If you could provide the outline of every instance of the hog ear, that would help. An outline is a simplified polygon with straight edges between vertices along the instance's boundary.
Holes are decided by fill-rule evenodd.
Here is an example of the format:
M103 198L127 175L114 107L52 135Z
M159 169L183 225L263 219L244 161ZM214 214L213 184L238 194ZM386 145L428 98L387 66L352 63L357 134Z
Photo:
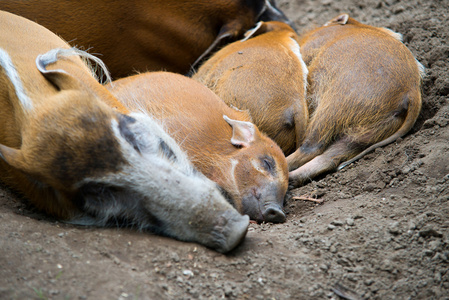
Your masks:
M44 77L54 85L58 90L62 90L81 89L81 83L77 79L70 75L65 71L60 69L50 70L45 69L47 66L54 63L58 61L60 53L65 49L54 49L44 54L40 55L36 58L36 65L38 69Z
M233 41L240 37L244 29L244 25L239 21L235 21L222 26L216 38L212 44L201 54L191 66L191 71L186 75L190 76L193 74L195 69L200 63L217 49L224 45L228 42ZM258 23L264 24L264 22L260 22ZM257 29L257 24L256 27Z
M242 25L238 23L234 24L231 24L231 26L225 24L221 29L218 35L213 42L196 60L190 67L190 72L186 75L191 76L194 72L195 68L206 58L222 45L226 44L227 41L235 39L239 33L240 29L239 29Z
M249 30L244 33L244 37L241 41L241 42L245 41L254 36L256 36L267 32L268 31L268 27L266 23L261 21L257 23L255 27Z
M223 117L228 124L232 127L233 133L231 138L231 142L233 146L240 147L249 147L251 143L255 140L255 125L249 122L235 120L231 119L225 115Z
M295 31L292 26L283 22L272 21L268 22L263 22L261 21L257 23L255 27L249 30L244 34L244 38L239 41L243 42L251 38L251 37L255 37L271 31L279 31L284 30L288 31L295 32Z
M348 22L349 16L348 14L342 14L337 17L331 20L324 24L324 26L328 26L333 24L337 24L344 25Z
M23 163L22 164L23 158L21 151L21 150L16 149L0 144L0 158L4 160L8 165L17 169L22 169Z

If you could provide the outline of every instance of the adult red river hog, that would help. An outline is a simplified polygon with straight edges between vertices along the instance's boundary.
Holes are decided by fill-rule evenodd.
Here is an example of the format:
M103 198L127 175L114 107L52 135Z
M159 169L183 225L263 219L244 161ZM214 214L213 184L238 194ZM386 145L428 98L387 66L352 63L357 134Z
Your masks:
M306 99L307 68L302 59L297 41L298 37L293 29L288 24L272 21L274 22L260 22L257 27L247 33L247 38L233 43L224 47L204 63L192 77L207 86L219 96L227 104L244 110L248 110L255 125L277 143L286 155L290 154L296 150L303 140L309 116Z
M211 91L201 84L185 76L167 72L144 73L115 81L109 87L112 93L131 111L142 111L159 120L167 131L187 153L193 164L209 178L218 183L238 211L259 222L285 222L285 215L282 210L284 197L288 186L288 171L285 157L279 147L265 135L259 132L258 128L250 122L249 114L229 107Z
M81 225L112 226L123 225L151 231L185 241L197 242L221 252L227 252L236 247L246 234L249 218L238 213L222 195L217 185L195 169L173 139L169 137L155 121L146 115L139 113L123 114L128 112L92 75L79 56L93 58L86 53L69 47L64 41L43 27L23 18L4 12L0 12L0 135L0 180L29 199L32 204L42 211L64 221Z
M309 71L308 80L309 109L311 116L304 142L294 153L287 157L290 171L289 176L292 185L297 186L324 172L334 170L343 161L339 168L346 166L376 148L392 142L403 136L411 129L419 115L422 103L420 89L424 68L401 41L401 35L388 29L364 25L351 18L346 14L342 14L324 25L303 35L299 41L302 55Z
M108 67L113 77L118 78L133 74L137 71L164 70L185 74L197 63L221 45L237 40L260 20L277 20L291 23L287 18L276 6L274 0L217 0L203 1L181 0L94 0L71 1L49 0L1 0L0 9L25 17L40 24L60 36L74 46L83 48L99 54Z

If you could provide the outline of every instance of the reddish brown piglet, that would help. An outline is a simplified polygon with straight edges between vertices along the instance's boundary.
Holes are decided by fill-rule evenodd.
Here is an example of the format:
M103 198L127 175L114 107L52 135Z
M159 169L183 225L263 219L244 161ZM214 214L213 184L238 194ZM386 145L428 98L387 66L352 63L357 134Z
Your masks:
M206 61L192 77L206 85L220 97L227 104L241 109L248 110L255 125L277 143L286 155L294 152L303 140L309 116L305 98L306 94L307 69L301 57L300 48L297 42L298 37L293 29L285 23L272 21L259 23L257 27L247 33L247 39L235 42L223 48Z
M308 93L309 111L311 115L304 142L297 150L287 158L290 171L289 175L292 185L297 186L324 172L334 170L342 163L339 168L346 166L376 148L392 142L404 135L411 129L419 115L422 103L420 89L424 68L401 42L401 36L388 29L364 25L351 18L346 14L342 14L324 25L302 36L299 42L304 60L308 67Z
M284 197L288 186L288 174L286 160L280 148L270 139L259 131L246 112L240 111L229 107L212 92L203 85L187 77L167 72L156 72L142 74L118 80L109 86L111 92L127 107L132 111L142 111L159 120L170 134L187 154L196 167L209 178L218 183L230 202L242 213L259 222L285 222L285 216L282 210Z
M200 60L213 52L218 47L241 38L243 34L261 20L275 20L291 23L283 13L276 6L274 0L213 0L203 1L181 0L91 0L71 1L47 0L1 0L0 9L19 15L34 21L54 32L75 46L84 48L100 54L115 79L133 74L137 71L164 70L186 74Z

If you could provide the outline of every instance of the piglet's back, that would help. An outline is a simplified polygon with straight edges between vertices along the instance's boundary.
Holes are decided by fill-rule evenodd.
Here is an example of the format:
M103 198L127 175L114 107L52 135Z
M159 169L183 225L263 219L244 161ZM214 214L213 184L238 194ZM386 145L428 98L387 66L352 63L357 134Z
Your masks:
M195 152L195 147L203 147L205 143L212 148L211 153L221 153L228 148L230 152L235 151L227 139L225 144L217 143L224 140L215 138L208 143L204 140L208 137L227 136L232 136L232 129L223 119L224 114L230 118L245 121L252 121L246 112L230 108L217 96L203 85L178 74L166 72L150 72L115 81L111 86L114 95L127 107L148 112L154 119L159 119L172 136L178 136L186 141L183 146L191 149L190 153L201 153L204 149ZM134 85L140 88L131 90L127 87L132 80ZM189 129L193 129L191 133L184 135ZM146 101L139 101L142 97ZM178 127L183 125L183 129Z

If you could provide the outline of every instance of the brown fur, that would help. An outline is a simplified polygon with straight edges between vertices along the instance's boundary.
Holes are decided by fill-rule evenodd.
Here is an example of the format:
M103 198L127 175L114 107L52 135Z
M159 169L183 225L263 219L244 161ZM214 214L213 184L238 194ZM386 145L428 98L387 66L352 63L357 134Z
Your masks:
M204 52L209 53L221 44L240 38L244 32L252 27L260 17L269 17L266 12L260 16L266 0L256 0L252 1L236 0L193 1L189 0L132 0L120 1L98 0L94 1L20 0L2 0L0 4L0 9L23 16L40 24L59 35L75 46L90 49L95 53L101 54L113 77L118 78L132 74L136 71L167 70L185 74L190 70L191 66ZM285 16L280 16L282 21L288 21Z
M186 155L175 142L153 119L143 114L136 113L122 114L117 111L128 112L93 76L80 57L98 60L85 52L70 48L64 41L43 27L21 17L4 12L0 12L0 104L0 180L28 198L32 204L42 211L64 221L82 225L111 226L130 226L168 236L184 241L197 242L221 252L228 252L239 244L245 236L250 217L241 215L226 201L217 185L193 168Z
M287 158L290 171L290 181L296 186L324 172L336 169L340 163L351 158L358 159L368 151L391 142L404 135L411 129L419 114L421 107L420 85L421 81L420 67L410 51L387 30L362 24L344 14L332 20L324 26L303 35L299 41L303 57L309 69L309 80L308 98L311 117L304 142L298 150Z
M191 77L206 85L229 105L242 109L248 110L255 124L279 145L285 154L289 154L296 150L303 140L308 119L308 111L305 96L306 84L300 60L292 50L292 46L298 47L295 41L298 37L292 28L286 24L278 22L265 22L254 32L249 32L253 37L247 40L234 42L220 50L201 66L196 74Z
M233 203L239 212L248 214L250 218L260 221L274 221L266 216L266 208L273 206L282 207L288 181L286 160L282 152L275 143L259 131L255 126L254 140L245 146L235 146L230 142L233 135L233 128L224 120L223 115L235 120L251 121L247 113L230 108L207 88L191 79L177 74L161 72L145 73L115 81L110 88L112 93L126 106L131 110L143 110L161 121L171 135L186 152L196 167L208 177L216 182L231 196ZM272 159L274 164L274 170L269 171L264 168L263 159ZM235 172L232 172L232 161L238 162L235 168Z
M98 126L88 130L77 130L88 126L92 117L104 124L116 118L116 114L102 101L126 111L95 79L79 57L69 58L55 64L54 68L61 68L86 79L82 82L66 77L63 90L49 82L37 69L35 60L38 55L54 48L70 48L65 42L42 27L27 20L1 11L0 24L2 31L0 38L0 47L9 53L28 95L33 101L33 109L32 113L23 110L18 103L14 88L3 69L0 70L0 139L2 153L8 159L9 164L0 159L0 179L29 198L34 205L47 213L66 220L79 212L70 199L74 190L74 184L81 178L92 175L96 167L112 171L121 160L121 154L114 152L112 133L106 129L111 126ZM108 161L96 161L94 156L105 147L102 143L106 143L112 150ZM75 157L65 157L64 148L79 149L71 152ZM88 145L92 148L89 157L83 149ZM78 160L79 166L70 165L69 160ZM100 90L104 96L100 101L97 94ZM60 130L54 131L56 123ZM83 87L96 87L91 90ZM83 89L76 89L82 85Z

